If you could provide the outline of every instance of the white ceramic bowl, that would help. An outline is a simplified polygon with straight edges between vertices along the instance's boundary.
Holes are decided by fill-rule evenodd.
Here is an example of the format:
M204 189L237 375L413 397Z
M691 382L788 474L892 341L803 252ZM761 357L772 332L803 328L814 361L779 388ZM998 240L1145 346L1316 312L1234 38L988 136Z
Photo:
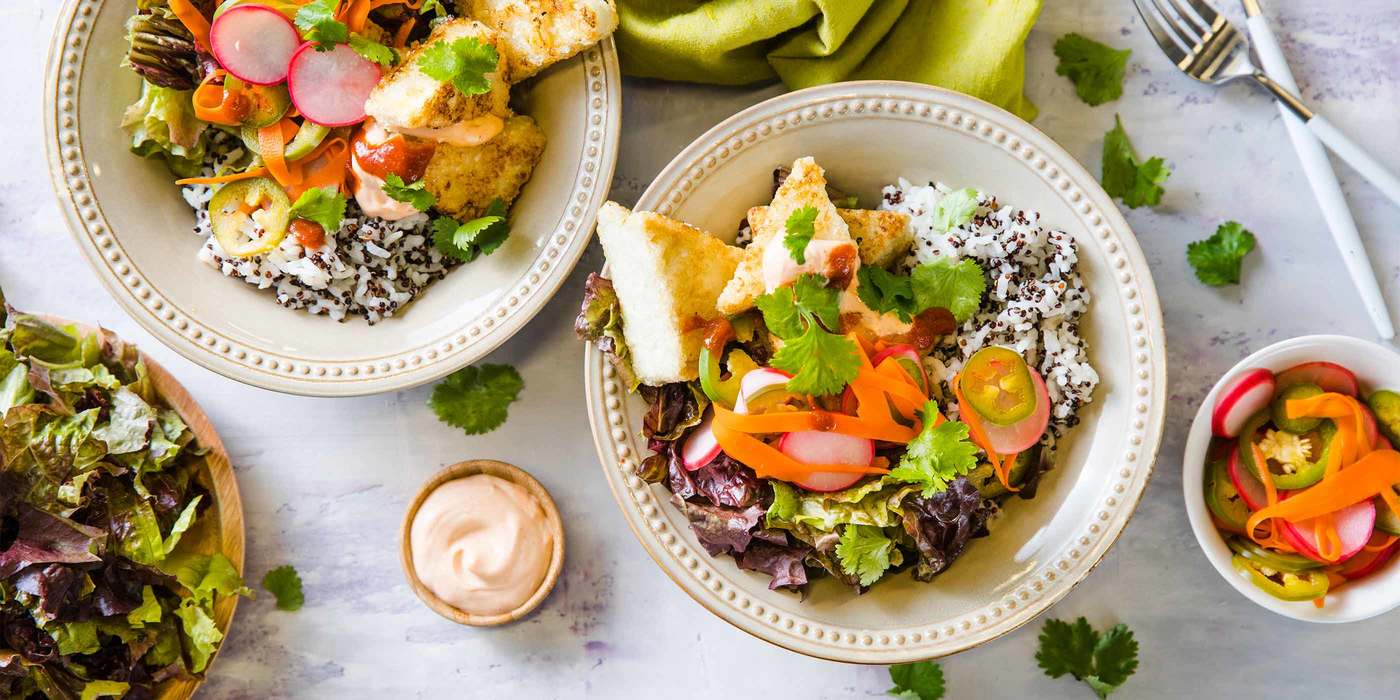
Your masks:
M1082 323L1102 383L1033 500L1011 499L989 537L975 540L963 557L931 584L917 583L905 572L859 596L830 578L814 584L806 601L791 593L768 591L766 576L739 570L730 557L711 558L701 548L664 487L646 485L633 470L648 452L639 434L645 403L627 394L599 352L591 348L584 358L591 426L605 475L628 523L653 559L688 595L721 618L762 639L807 655L843 661L886 664L947 655L996 638L1031 620L1062 597L1101 560L1128 521L1146 485L1159 444L1166 399L1164 341L1159 305L1146 262L1125 221L1091 174L1044 134L1008 113L968 96L922 85L894 82L855 82L814 88L780 96L737 114L698 139L667 166L641 197L638 205L730 237L749 206L770 201L773 167L813 155L835 185L856 192L865 203L878 201L880 187L901 177L983 188L1011 205L1039 210L1049 225L1071 232L1080 245L1081 271L1096 301Z
M1268 595L1239 574L1231 564L1232 554L1220 532L1215 528L1203 497L1204 468L1211 437L1211 413L1222 388L1246 370L1260 368L1276 372L1310 361L1329 361L1346 367L1356 374L1364 391L1383 389L1400 389L1400 354L1389 347L1347 336L1311 335L1280 341L1248 356L1225 374L1204 399L1189 432L1183 461L1183 493L1192 530L1204 554L1220 575L1244 596L1262 607L1284 616L1307 622L1338 623L1363 620L1400 607L1400 565L1393 561L1379 572L1327 595L1322 609L1309 602L1286 602Z
M130 0L64 0L49 57L44 114L51 174L61 207L77 243L101 281L128 313L156 338L190 360L238 381L282 392L326 396L362 395L402 389L435 380L488 354L525 325L556 292L590 241L596 211L606 197L615 165L620 119L620 73L611 39L517 87L514 101L540 124L549 139L542 160L512 208L512 238L492 256L461 267L434 284L392 318L371 327L358 318L342 323L277 306L274 295L218 273L194 259L202 240L190 232L195 218L163 164L133 156L119 124L126 106L139 96L140 78L120 64L127 48L125 24L136 4Z

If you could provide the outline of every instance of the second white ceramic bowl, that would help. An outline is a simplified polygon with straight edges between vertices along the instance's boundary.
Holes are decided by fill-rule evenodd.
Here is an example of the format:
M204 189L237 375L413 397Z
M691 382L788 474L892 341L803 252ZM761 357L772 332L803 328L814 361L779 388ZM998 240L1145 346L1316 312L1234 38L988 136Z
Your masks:
M1247 357L1224 375L1202 402L1189 433L1184 456L1183 489L1187 511L1193 532L1204 554L1220 575L1245 597L1270 611L1301 621L1325 623L1351 622L1366 619L1400 607L1400 564L1392 563L1377 573L1327 595L1321 609L1310 602L1287 602L1272 597L1238 574L1231 564L1232 555L1223 536L1215 527L1203 499L1204 465L1211 438L1211 412L1223 387L1248 369L1261 368L1277 372L1306 362L1325 361L1345 366L1357 375L1363 390L1400 389L1400 355L1390 348L1352 337L1328 335L1314 335L1289 339L1267 347Z

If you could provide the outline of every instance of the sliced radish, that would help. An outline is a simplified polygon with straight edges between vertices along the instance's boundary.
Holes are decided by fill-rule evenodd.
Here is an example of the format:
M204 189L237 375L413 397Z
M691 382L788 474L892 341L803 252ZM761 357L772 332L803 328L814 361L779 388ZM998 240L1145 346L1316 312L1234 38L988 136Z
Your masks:
M212 52L221 66L236 78L255 85L274 85L287 79L291 60L301 44L301 39L294 25L281 13L264 5L247 4L237 6L221 14L212 24L209 35Z
M1239 493L1247 506L1252 511L1257 511L1267 506L1267 495L1263 485L1256 476L1244 473L1245 468L1239 454L1239 449L1231 451L1228 463L1228 470L1232 484Z
M1373 412L1364 404L1360 404L1361 412L1365 420L1364 425L1365 433L1368 441L1374 449L1379 447L1380 441L1384 439L1380 434L1377 420Z
M1373 502L1368 499L1342 509L1334 514L1342 551L1341 556L1333 564L1342 562L1358 554L1368 543L1374 531L1376 512ZM1323 561L1319 553L1311 521L1305 521L1295 524L1279 518L1285 540L1302 554L1318 561Z
M1266 369L1253 369L1246 372L1225 388L1216 403L1212 416L1212 432L1218 437L1235 438L1251 416L1268 407L1274 395L1276 385L1274 375Z
M924 369L920 354L913 345L901 344L888 347L875 355L871 361L873 366L877 367L886 359L893 357L901 361L900 365L908 371L913 370L912 376L919 385L921 390L927 394L929 386L927 374Z
M1400 542L1394 542L1378 551L1360 554L1348 562L1348 566L1338 572L1349 581L1354 581L1369 576L1393 558L1396 552L1400 547Z
M682 447L682 460L685 467L688 471L695 471L711 463L721 453L721 448L713 433L712 428L714 413L708 409L701 423L690 433Z
M747 414L747 402L769 391L784 388L792 375L777 369L767 368L761 368L749 372L741 378L739 397L736 402L735 413Z
M1002 455L1017 454L1033 447L1045 433L1050 418L1051 406L1047 388L1042 377L1035 369L1028 367L1036 392L1036 408L1029 416L1011 425L1001 426L988 422L983 422L982 428L993 450Z
M1305 383L1315 384L1325 391L1341 393L1357 397L1360 393L1359 383L1354 373L1342 366L1334 363L1318 361L1301 364L1283 371L1277 375L1277 388L1281 390L1293 385Z
M309 42L301 46L292 57L288 77L288 88L292 101L301 114L309 120L322 126L335 127L354 125L365 119L365 104L371 92L378 84L382 74L378 65L362 57L347 45L338 45L329 51L318 51L313 43Z
M872 440L826 431L801 431L784 434L779 443L780 451L797 461L806 464L843 464L868 465L874 460L874 444ZM795 483L807 490L825 492L841 490L858 482L865 474L842 472L816 472Z

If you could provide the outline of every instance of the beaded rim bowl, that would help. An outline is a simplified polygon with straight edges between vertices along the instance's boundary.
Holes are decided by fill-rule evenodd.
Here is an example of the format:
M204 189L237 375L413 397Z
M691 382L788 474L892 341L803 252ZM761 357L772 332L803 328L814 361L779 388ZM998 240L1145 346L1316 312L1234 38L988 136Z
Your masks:
M780 96L737 114L703 135L673 160L644 193L637 205L718 232L732 232L748 207L769 200L772 168L805 155L815 156L833 183L869 202L894 178L939 179L956 187L977 186L1018 207L1039 210L1048 224L1071 233L1079 243L1081 273L1095 299L1081 326L1102 381L1077 428L1062 443L1056 468L1046 475L1035 500L1012 500L993 524L991 536L975 540L960 560L931 584L918 584L904 572L858 596L830 578L813 584L807 599L767 589L767 576L739 570L731 558L706 555L662 485L648 485L634 474L639 459L650 453L639 434L645 403L628 393L596 347L586 351L584 371L591 425L604 473L625 518L650 556L685 593L716 615L756 637L803 654L838 661L885 664L940 657L990 641L1025 624L1059 600L1097 565L1125 527L1147 484L1160 443L1166 400L1165 340L1158 300L1143 253L1120 213L1092 176L1047 136L1009 113L970 97L927 86L897 82L860 82L817 87Z
M549 140L541 162L512 210L513 237L499 252L437 280L395 316L371 327L358 318L342 323L278 307L272 293L224 276L193 259L202 241L188 232L195 219L162 164L132 156L120 124L124 108L139 95L139 77L119 65L126 48L124 27L132 3L112 0L66 0L57 24L48 62L44 120L51 175L60 206L76 241L99 278L124 309L157 339L192 361L234 380L277 391L314 396L353 396L400 390L435 380L488 354L522 328L558 290L590 241L597 209L606 197L616 163L620 114L620 73L611 39L548 71L521 88L516 98L543 128Z

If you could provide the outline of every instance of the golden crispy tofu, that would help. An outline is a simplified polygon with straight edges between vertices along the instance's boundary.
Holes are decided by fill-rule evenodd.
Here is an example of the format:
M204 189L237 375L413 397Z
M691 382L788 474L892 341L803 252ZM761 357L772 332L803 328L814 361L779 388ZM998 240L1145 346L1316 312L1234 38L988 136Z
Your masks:
M652 386L698 378L698 361L706 323L721 316L716 307L716 300L733 273L744 252L697 228L651 212L633 212L615 203L607 201L598 214L598 233L609 262L611 278L622 308L624 334L639 381Z
M455 0L459 14L476 19L494 28L503 36L510 58L510 82L519 82L555 63L572 57L610 35L618 25L618 15L612 0Z
M769 245L780 244L787 220L798 208L809 207L816 209L813 240L850 241L851 236L849 228L828 196L825 172L811 157L803 157L794 162L791 172L779 188L761 221L749 219L754 239L745 250L744 258L718 300L718 310L727 315L735 315L753 307L754 300L766 292L762 272L764 255Z
M508 67L506 46L501 36L494 30L482 23L468 19L457 19L442 23L423 41L404 55L397 68L384 77L371 93L365 105L367 115L391 131L403 131L426 129L441 129L489 115L505 118L509 115L509 83L506 77ZM450 81L440 81L424 73L418 65L418 59L429 47L442 42L453 42L469 36L496 48L499 57L496 70L485 75L490 82L490 91L481 94L471 95L462 94Z
M851 209L838 209L838 214L847 224L851 238L857 241L862 264L884 267L896 262L908 252L913 242L913 235L909 225L909 216L903 213L877 210ZM747 215L751 230L773 230L769 221L769 206L751 208Z
M440 143L424 175L425 188L435 196L438 209L462 221L480 217L494 198L499 198L508 206L513 202L537 165L545 148L546 138L542 129L528 116L514 115L507 120L501 133L487 143L477 146L460 146Z

